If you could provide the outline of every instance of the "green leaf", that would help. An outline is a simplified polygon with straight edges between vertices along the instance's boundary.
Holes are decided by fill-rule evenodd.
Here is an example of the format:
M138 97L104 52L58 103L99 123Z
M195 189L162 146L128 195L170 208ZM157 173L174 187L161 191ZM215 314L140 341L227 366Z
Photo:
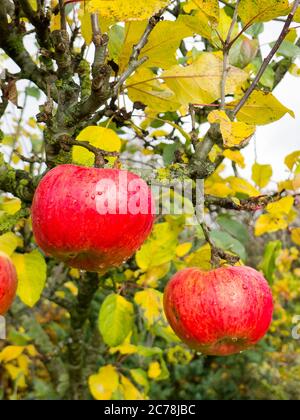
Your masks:
M274 279L274 275L276 268L276 260L282 248L282 244L281 241L272 241L267 244L264 251L263 262L262 260L261 268L263 271L264 275L271 285L273 283Z
M132 330L134 319L134 309L132 303L128 302L124 297L116 294L110 294L104 301L101 307L99 317L99 329L104 341L108 346L113 347L120 345L122 343Z
M249 239L249 234L247 228L241 223L237 221L232 219L229 214L225 214L223 215L222 215L217 218L217 222L224 230L235 238L242 243L246 243Z
M246 260L247 256L245 248L243 244L226 232L217 231L213 231L212 233L211 231L211 239L213 240L217 247L221 248L227 251L229 251L237 255L244 261Z
M300 56L300 48L296 45L289 41L285 40L281 45L277 52L279 54L280 54L285 57L294 59ZM270 45L272 48L275 44L275 42L272 42Z
M16 253L12 255L12 260L16 268L18 277L18 288L17 293L23 303L24 303L30 307L32 307L37 303L40 298L46 282L47 274L47 266L44 258L42 254L37 250L27 254L20 254Z

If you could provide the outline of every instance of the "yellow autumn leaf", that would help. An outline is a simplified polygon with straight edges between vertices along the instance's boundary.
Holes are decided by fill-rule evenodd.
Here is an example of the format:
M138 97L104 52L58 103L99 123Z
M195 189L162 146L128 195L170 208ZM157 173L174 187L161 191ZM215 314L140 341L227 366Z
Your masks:
M251 22L251 24L259 22L266 22L272 20L277 17L284 15L289 7L289 1L287 0L241 0L238 10L239 15L244 23L245 24Z
M288 225L286 218L276 216L275 214L264 214L260 216L256 222L255 229L255 234L256 236L260 236L267 233L272 233L277 231L280 230L286 229Z
M159 362L155 361L154 361L150 363L148 370L148 376L150 379L154 379L158 378L161 374L162 371Z
M182 257L188 254L190 251L193 245L191 242L187 242L180 244L176 249L176 254L178 257Z
M143 315L146 320L148 325L151 326L155 323L162 319L163 319L163 294L155 289L149 288L142 291L136 293L134 299L135 303L142 309Z
M157 288L159 280L166 276L170 270L170 264L169 262L159 266L155 266L150 268L145 272L147 273L142 274L137 282L137 284L141 285L145 287Z
M60 14L52 14L51 18L50 27L51 32L62 29L61 28L61 18Z
M16 388L22 388L20 389L26 388L26 382L25 375L23 369L14 365L10 363L6 364L5 368L8 372L13 381L15 381L15 384Z
M267 212L276 216L281 215L288 215L292 209L294 202L294 198L290 196L283 198L276 202L268 204L266 208Z
M295 115L291 110L287 108L283 105L276 99L272 93L268 93L260 91L255 91L248 100L245 105L237 115L237 119L248 124L257 125L265 125L276 121L282 118L285 114L289 113L294 119ZM235 105L237 103L232 103L231 105Z
M198 267L205 271L209 271L211 268L211 248L209 244L206 244L184 259L187 266L188 267Z
M300 151L296 151L286 156L285 161L286 166L288 167L290 171L293 171L295 165L297 165L297 167L300 163Z
M110 354L114 354L118 352L122 355L127 355L136 353L138 350L137 346L134 345L130 343L132 334L131 332L124 341L123 343L118 346L109 348L109 352Z
M2 252L8 255L9 256L11 256L16 249L18 247L22 247L23 245L23 239L15 234L11 232L8 232L0 236L0 252Z
M120 378L120 391L121 391L123 395L125 400L137 401L138 400L143 400L144 398L143 394L134 386L130 380L123 375L121 373Z
M88 382L91 393L96 400L107 400L111 399L114 392L116 392L119 386L119 376L117 371L115 367L111 365L107 365L99 369L99 371L97 374L90 376Z
M260 192L252 185L247 181L243 179L235 177L228 177L227 180L230 186L235 193L238 193L247 195L250 197L255 197L260 195Z
M2 203L1 204L1 209L7 213L12 215L18 212L21 208L21 200L17 198L4 198Z
M219 2L218 0L209 0L211 1L203 0L190 0L183 6L185 13L189 13L193 10L198 10L202 11L215 25L218 22L219 18L220 11Z
M122 144L121 140L117 134L112 130L107 128L95 126L90 126L86 128L78 135L77 140L82 141L88 142L93 146L108 152L120 152ZM94 154L82 147L78 146L74 146L72 149L72 158L74 162L87 166L93 166L95 158ZM108 158L109 162L112 163L117 159L115 158Z
M300 245L300 228L294 228L293 230L292 228L291 234L291 238L293 242L297 245ZM1 353L0 355L1 357Z
M252 168L252 179L258 187L262 188L266 187L269 183L273 174L273 170L271 165L261 165L257 163L255 163Z
M41 253L37 250L27 254L22 254L14 253L12 256L12 260L16 268L18 276L18 288L17 293L20 298L24 303L30 307L34 306L40 298L42 292L44 288L47 276L47 266L44 258Z
M155 110L156 113L163 112L170 112L178 110L180 106L174 93L165 83L163 83L156 79L156 76L150 69L142 68L137 70L135 74L127 80L128 95L132 102L141 102L146 105L151 109Z
M18 358L23 352L25 348L24 346L6 346L0 353L0 363L5 363L10 362Z
M107 17L113 17L118 21L141 20L147 19L149 18L165 6L168 2L168 0L147 0L146 2L143 0L130 1L126 0L90 0L87 5L88 12L99 12L102 16Z
M175 257L176 253L176 248L178 244L178 231L170 226L169 223L161 223L155 225L150 237L136 254L136 261L138 266L144 271L148 271L150 268L160 266L164 264L168 263Z
M184 67L177 65L164 72L161 76L169 87L175 94L177 99L181 105L186 106L191 103L196 104L209 104L220 98L220 86L222 75L222 67L223 69L222 59L214 54L205 52L201 54L199 58L191 65ZM229 65L226 87L226 94L232 93L247 80L248 74L242 70Z
M249 140L255 133L256 127L252 125L249 125L243 122L235 122L231 121L227 114L223 111L212 111L208 116L208 121L212 124L218 123L219 124L225 147L230 148L241 146L244 142Z
M239 167L244 168L246 167L244 155L243 157L242 153L238 150L230 150L228 149L223 152L223 154L224 156L229 159L233 162L235 162Z

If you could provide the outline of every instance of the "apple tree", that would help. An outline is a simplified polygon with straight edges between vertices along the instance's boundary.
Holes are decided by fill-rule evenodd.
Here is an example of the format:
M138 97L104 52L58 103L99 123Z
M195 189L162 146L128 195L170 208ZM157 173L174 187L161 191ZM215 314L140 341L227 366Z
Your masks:
M18 276L17 298L6 316L7 341L0 341L0 399L65 399L226 398L299 398L299 380L295 379L299 365L300 352L291 334L294 314L300 313L298 290L300 273L299 172L300 150L283 157L288 175L279 182L272 182L274 168L268 163L262 164L258 155L252 169L252 177L244 176L248 146L254 142L257 127L274 123L287 115L294 119L294 111L277 99L274 91L288 73L296 77L300 75L297 63L300 47L297 29L300 22L300 1L276 0L186 0L85 0L0 0L0 235L0 251L10 257ZM101 273L78 270L43 252L37 245L32 229L31 208L35 191L50 170L64 164L101 168L127 169L140 174L148 183L168 184L171 180L189 181L195 186L197 180L204 180L204 217L195 224L188 224L189 214L158 213L151 235L132 258L117 267ZM269 336L254 350L227 358L207 358L182 344L168 324L163 308L163 291L171 276L182 268L197 267L206 271L219 266L245 264L260 270L273 288L275 305L274 321ZM261 36L275 21L280 33L267 48L261 41Z

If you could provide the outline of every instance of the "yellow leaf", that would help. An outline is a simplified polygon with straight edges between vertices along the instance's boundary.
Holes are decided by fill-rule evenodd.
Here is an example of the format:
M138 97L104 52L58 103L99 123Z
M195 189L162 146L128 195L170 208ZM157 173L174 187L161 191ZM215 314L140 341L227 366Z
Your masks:
M228 150L228 149L223 152L223 154L224 156L234 162L239 166L242 168L246 168L245 159L241 152L237 150Z
M51 32L62 29L61 28L61 17L59 13L57 15L53 14L52 13L50 27Z
M286 197L285 197L278 201L273 203L268 204L266 208L267 211L275 216L282 215L288 215L292 209L294 202L294 198L290 196Z
M155 379L160 376L162 371L159 362L155 361L153 362L151 362L148 369L148 377L152 379Z
M224 141L224 146L230 148L236 147L241 145L255 134L256 126L249 125L243 122L232 122L224 111L212 111L208 116L208 121L212 124L216 123L220 124L221 133Z
M146 287L150 287L154 288L158 287L158 281L167 275L170 270L170 263L167 263L160 266L156 266L149 269L148 269L146 273L141 276L137 282L137 284L142 285Z
M97 374L90 376L88 382L89 382L89 386L91 393L96 400L108 400L112 398L114 392L116 392L119 386L119 376L117 371L115 367L111 365L108 365L101 368Z
M142 68L137 70L135 74L127 80L128 95L132 102L138 101L143 103L143 104L156 111L156 113L169 111L170 112L178 110L180 106L174 93L165 83L163 83L156 79L156 76L150 69Z
M26 382L24 373L22 368L15 366L12 364L7 364L5 367L14 382L15 381L16 388L26 388Z
M223 66L221 58L214 54L205 52L191 65L184 67L177 65L166 71L161 75L171 90L175 93L177 100L183 105L187 105L191 103L196 104L209 104L220 98L220 86ZM248 73L229 65L226 87L226 94L233 93L237 87L243 84L248 77Z
M0 251L8 255L9 256L11 256L16 249L18 247L22 247L23 245L23 239L20 237L11 232L6 233L0 236Z
M295 244L300 245L300 228L293 228L291 234L291 238L292 240Z
M121 380L120 389L123 394L125 400L132 400L130 401L142 400L145 398L144 397L140 391L134 386L130 380L123 375L121 374L120 376Z
M4 199L1 205L2 210L9 214L13 215L14 214L18 212L21 208L21 200L20 200L17 198L9 199L11 198L4 198Z
M162 319L163 319L163 294L155 289L148 288L143 291L137 292L135 295L134 300L137 305L140 306L143 312L143 315L146 320L148 325L151 326L155 323Z
M0 353L0 362L2 363L6 363L12 361L16 359L22 354L24 350L24 346L6 346Z
M273 174L272 166L270 165L261 165L257 163L255 163L252 168L252 179L258 187L263 188L267 186L268 185Z
M91 44L93 36L91 21L91 17L89 13L85 13L83 6L82 4L78 14L80 22L81 22L81 35L82 35L84 39L86 44L89 45Z
M110 348L109 353L114 354L118 352L122 355L128 355L136 353L138 349L137 348L136 346L130 343L132 334L131 332L121 345L114 347Z
M77 140L89 142L93 146L106 151L111 152L120 152L122 144L121 140L116 133L112 130L107 128L95 126L90 126L86 128L78 135ZM74 146L72 150L72 158L74 162L87 166L93 166L95 158L94 154L82 147L78 146ZM109 162L112 163L117 159L115 158L108 158Z
M185 260L187 266L190 267L198 267L208 272L211 268L211 248L209 244L206 244L193 253L188 256Z
M244 23L245 24L249 23L266 22L272 20L277 17L284 15L289 7L289 3L288 0L241 0L238 10L239 15Z
M286 219L282 217L278 217L274 214L262 214L258 219L255 226L255 234L256 236L260 236L266 233L272 233L277 231L280 230L286 229L288 225L288 223Z
M144 20L149 18L161 9L167 4L167 0L147 0L147 3L143 0L127 1L129 0L90 0L88 4L88 11L93 12L99 12L101 16L108 17L113 16L116 20L121 21L140 20Z
M260 192L247 181L243 179L235 177L230 177L226 179L229 183L232 189L237 193L239 193L247 195L251 197L255 197L260 195Z
M155 225L150 237L136 254L136 261L139 267L144 271L146 271L153 267L157 267L170 262L174 258L176 254L176 249L178 242L177 235L178 237L178 231L170 226L169 223L161 223Z
M39 251L36 250L32 252L27 254L20 254L14 253L12 256L12 260L16 268L18 276L18 288L17 293L21 300L28 306L32 307L36 304L40 297L45 285L47 274L47 266L44 258Z
M245 105L237 115L237 119L244 122L248 124L257 125L265 125L281 119L285 114L289 113L293 118L295 117L294 113L283 105L274 97L272 93L267 93L260 91L255 91L248 100ZM232 103L233 106L237 103Z
M203 12L213 23L217 23L219 19L220 10L219 7L219 1L217 0L209 0L211 1L203 0L190 0L184 5L184 9L186 13L190 13L193 10L197 10L197 9Z
M192 243L188 242L187 242L179 245L176 249L176 254L178 257L182 257L188 254L190 251L193 245Z
M290 171L293 171L295 165L297 165L297 167L300 163L300 151L296 151L286 156L285 161L286 166L288 167Z

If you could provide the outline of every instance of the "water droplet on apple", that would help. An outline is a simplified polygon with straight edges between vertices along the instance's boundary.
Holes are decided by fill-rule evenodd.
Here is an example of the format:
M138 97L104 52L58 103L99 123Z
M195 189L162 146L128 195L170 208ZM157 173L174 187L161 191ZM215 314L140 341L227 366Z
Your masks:
M198 355L196 356L201 356L203 354L200 352L195 353Z
M98 197L99 196L103 195L103 193L101 192L97 192Z
M92 200L95 200L95 196L94 193L91 197Z
M89 195L89 193L88 190L85 194L85 198L86 196L88 199Z
M243 289L246 290L248 290L248 286L247 285L243 285Z

